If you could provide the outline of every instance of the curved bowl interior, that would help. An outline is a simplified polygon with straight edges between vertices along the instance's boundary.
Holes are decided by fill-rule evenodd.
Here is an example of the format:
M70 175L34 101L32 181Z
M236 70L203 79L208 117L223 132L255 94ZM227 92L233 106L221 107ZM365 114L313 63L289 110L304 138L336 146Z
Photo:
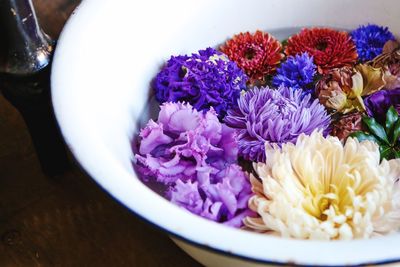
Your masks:
M371 22L388 26L394 33L400 33L400 1L394 0L377 1L373 0L268 0L219 0L187 1L171 0L167 1L155 0L139 1L117 0L85 0L67 25L58 44L52 74L53 100L57 118L67 142L74 154L85 169L96 181L119 201L147 220L176 235L192 242L232 254L262 261L285 263L289 262L307 265L336 265L370 263L400 260L400 234L367 240L325 242L292 240L251 233L222 226L193 215L169 203L148 188L139 181L132 167L132 155L131 141L138 128L138 122L147 117L146 108L149 97L149 83L163 63L173 54L187 54L209 46L218 45L234 34L242 31L269 30L316 25L343 28L353 28L361 24Z

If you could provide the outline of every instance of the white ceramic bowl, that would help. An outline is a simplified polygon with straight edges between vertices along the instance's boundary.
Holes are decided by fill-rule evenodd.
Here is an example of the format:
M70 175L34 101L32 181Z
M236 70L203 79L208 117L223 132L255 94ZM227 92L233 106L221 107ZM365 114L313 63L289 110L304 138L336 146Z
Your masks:
M199 261L207 266L264 266L268 264L278 264L295 263L301 265L354 265L370 263L381 264L400 261L400 234L367 240L323 242L314 241L292 240L252 233L223 226L196 216L170 203L149 189L139 181L132 167L131 139L138 129L138 121L146 117L146 106L149 94L149 83L159 68L171 55L190 53L206 47L219 44L234 34L243 31L267 30L316 25L350 29L368 22L389 26L393 32L400 33L400 1L396 0L246 0L184 0L148 0L144 1L122 0L85 0L67 24L60 39L55 56L52 77L52 93L57 118L67 142L73 153L86 171L106 190L121 203L149 222L163 229L177 239L178 244Z

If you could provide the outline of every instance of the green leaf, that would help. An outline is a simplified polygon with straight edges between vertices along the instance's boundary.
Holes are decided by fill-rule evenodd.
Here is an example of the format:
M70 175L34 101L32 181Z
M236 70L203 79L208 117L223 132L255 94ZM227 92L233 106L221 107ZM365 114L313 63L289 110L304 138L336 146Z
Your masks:
M393 152L394 158L400 158L400 151L395 151Z
M363 117L363 121L366 126L367 126L371 133L387 144L389 144L388 138L384 128L373 118L367 117Z
M393 129L393 144L395 144L399 141L398 140L400 133L400 120L397 120L397 121L394 126Z
M380 152L381 159L386 158L384 159L388 159L388 160L392 158L393 151L391 147L387 146L382 146L379 148Z
M372 141L380 145L380 143L378 139L374 136L368 133L366 133L362 131L359 131L352 133L348 136L355 138L357 138L359 142L361 142L367 140Z
M392 105L388 110L386 114L386 121L385 123L386 131L389 135L392 133L393 129L393 127L396 122L399 118L398 114L396 110ZM392 141L393 143L393 140Z

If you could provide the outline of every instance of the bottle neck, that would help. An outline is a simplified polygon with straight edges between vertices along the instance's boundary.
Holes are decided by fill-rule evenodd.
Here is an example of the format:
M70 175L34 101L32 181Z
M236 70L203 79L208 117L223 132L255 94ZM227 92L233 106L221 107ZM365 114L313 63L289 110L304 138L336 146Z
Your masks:
M4 43L0 46L2 55L0 68L0 72L9 74L22 75L36 73L45 67L50 63L53 47L53 43L49 37L41 30L31 0L0 0L0 21L1 35Z

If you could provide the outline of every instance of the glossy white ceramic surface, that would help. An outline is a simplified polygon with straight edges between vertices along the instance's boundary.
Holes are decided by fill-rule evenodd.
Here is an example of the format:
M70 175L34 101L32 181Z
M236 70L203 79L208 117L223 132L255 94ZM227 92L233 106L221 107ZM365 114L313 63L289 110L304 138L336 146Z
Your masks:
M337 265L387 262L400 259L400 234L367 240L325 242L284 239L230 228L205 220L171 204L149 189L139 181L132 167L131 139L138 129L136 124L143 116L149 94L149 84L159 68L171 54L191 53L205 47L220 44L228 37L241 31L270 30L313 25L352 28L364 23L371 22L389 26L393 32L400 33L400 0L247 0L204 0L200 1L190 0L149 0L143 1L121 0L85 0L67 24L59 41L55 56L52 77L52 94L56 115L69 147L85 170L106 190L124 205L150 222L177 236L212 249L260 261L309 265Z

